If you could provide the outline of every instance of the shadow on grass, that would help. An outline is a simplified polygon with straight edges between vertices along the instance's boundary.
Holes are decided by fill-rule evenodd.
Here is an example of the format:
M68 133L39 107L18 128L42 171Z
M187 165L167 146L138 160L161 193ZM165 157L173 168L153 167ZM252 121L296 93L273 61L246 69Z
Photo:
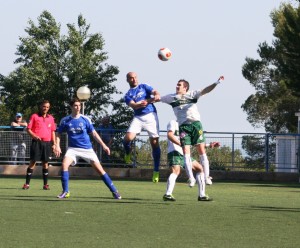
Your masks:
M110 197L74 197L73 199L67 198L69 199L59 199L55 197L51 196L26 196L20 195L10 196L4 195L6 196L0 196L0 199L4 200L23 201L30 201L35 202L33 201L42 202L68 202L72 203L76 202L81 203L107 203L112 204L110 203L125 204L139 204L150 205L148 204L155 205L167 205L174 204L176 203L165 202L157 202L152 199L129 198L122 198L121 200L117 200ZM179 204L177 202L176 205L187 205L182 203ZM89 199L95 199L93 200L87 200Z
M265 206L267 207L261 206L252 206L248 207L243 207L242 209L252 210L269 211L287 212L300 212L300 208L294 208L278 207L273 207L269 206L271 207Z
M296 184L292 183L294 184L285 183L279 184L280 183L276 184L260 183L255 183L251 184L245 184L244 187L257 187L274 188L293 188L300 189L300 184Z
M14 187L10 188L2 188L0 187L1 190L14 190L21 189L21 187L16 187L12 188Z

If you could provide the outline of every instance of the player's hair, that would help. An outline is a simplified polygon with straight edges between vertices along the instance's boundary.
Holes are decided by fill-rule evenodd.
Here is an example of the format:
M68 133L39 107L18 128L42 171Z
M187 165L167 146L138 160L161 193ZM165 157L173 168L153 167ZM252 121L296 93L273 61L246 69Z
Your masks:
M189 82L183 79L181 79L177 82L180 83L178 82L183 82L184 87L186 87L188 92L189 88Z
M73 97L69 103L70 106L73 106L74 103L77 102L81 103L80 99L78 97L74 97L74 99Z
M39 102L38 103L38 113L41 114L42 114L43 105L48 104L49 104L49 110L51 105L49 101L50 100L43 100Z
M41 106L47 103L51 104L50 103L49 100L43 100L39 102L39 106Z

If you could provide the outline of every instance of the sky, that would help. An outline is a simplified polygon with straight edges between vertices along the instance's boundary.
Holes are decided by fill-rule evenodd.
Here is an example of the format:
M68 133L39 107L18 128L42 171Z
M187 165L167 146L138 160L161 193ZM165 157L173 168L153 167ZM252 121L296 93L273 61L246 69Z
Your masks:
M105 41L104 51L108 53L109 58L106 63L119 67L120 72L117 76L116 87L125 94L129 88L125 75L130 71L136 72L140 83L148 83L163 95L174 93L176 85L179 79L184 79L190 82L190 89L202 89L214 82L223 74L225 80L210 93L200 98L197 104L205 131L212 132L233 132L252 133L265 132L264 128L254 128L248 123L246 113L242 110L241 106L251 94L255 93L254 89L242 75L242 67L245 63L245 57L259 58L257 51L259 43L266 42L271 45L274 39L270 13L279 7L283 1L277 0L255 0L249 1L227 0L208 1L200 0L153 0L149 1L133 0L63 0L28 0L24 1L14 0L1 2L0 25L1 29L0 64L0 73L6 76L17 67L14 63L16 48L20 44L19 37L26 36L25 30L30 19L37 24L37 19L44 10L49 11L62 28L62 34L66 34L66 26L69 23L75 24L80 13L90 25L90 33L101 33ZM156 103L160 124L160 129L165 131L168 121L175 118L171 106L161 103ZM157 53L161 47L167 47L173 52L170 60L165 62L158 60ZM118 95L115 100L120 99L122 95Z

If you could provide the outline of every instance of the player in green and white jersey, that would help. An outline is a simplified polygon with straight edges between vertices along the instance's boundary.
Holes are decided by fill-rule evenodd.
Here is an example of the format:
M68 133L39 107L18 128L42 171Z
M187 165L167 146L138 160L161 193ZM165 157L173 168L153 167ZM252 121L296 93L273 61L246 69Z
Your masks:
M196 146L199 156L200 161L204 168L205 178L206 184L212 184L211 178L209 175L209 162L206 154L205 145L205 135L204 135L199 112L196 104L199 98L204 95L212 91L224 78L222 75L216 82L208 86L202 90L189 90L189 82L183 79L179 80L176 87L176 93L160 97L160 101L171 105L176 116L177 120L179 124L179 133L181 145L184 155L184 162L186 169L188 173L190 183L190 187L194 186L196 182L192 172L192 163L190 153L190 146Z
M172 120L168 123L167 129L168 145L168 154L167 156L168 160L168 164L171 169L171 173L169 176L167 183L167 187L165 195L163 196L163 200L168 201L176 201L172 194L175 186L176 180L180 173L181 168L185 168L184 163L184 158L183 151L180 145L178 121ZM213 200L209 196L205 194L205 184L203 167L196 160L192 158L192 168L196 175L196 179L198 186L198 201L209 201ZM217 141L213 143L218 143Z

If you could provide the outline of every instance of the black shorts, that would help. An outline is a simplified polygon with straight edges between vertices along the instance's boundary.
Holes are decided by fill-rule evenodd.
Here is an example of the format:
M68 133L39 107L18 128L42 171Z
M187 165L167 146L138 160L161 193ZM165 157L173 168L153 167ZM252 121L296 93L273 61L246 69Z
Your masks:
M48 162L50 159L51 154L52 142L47 142L38 140L32 140L32 142L30 152L30 160Z

